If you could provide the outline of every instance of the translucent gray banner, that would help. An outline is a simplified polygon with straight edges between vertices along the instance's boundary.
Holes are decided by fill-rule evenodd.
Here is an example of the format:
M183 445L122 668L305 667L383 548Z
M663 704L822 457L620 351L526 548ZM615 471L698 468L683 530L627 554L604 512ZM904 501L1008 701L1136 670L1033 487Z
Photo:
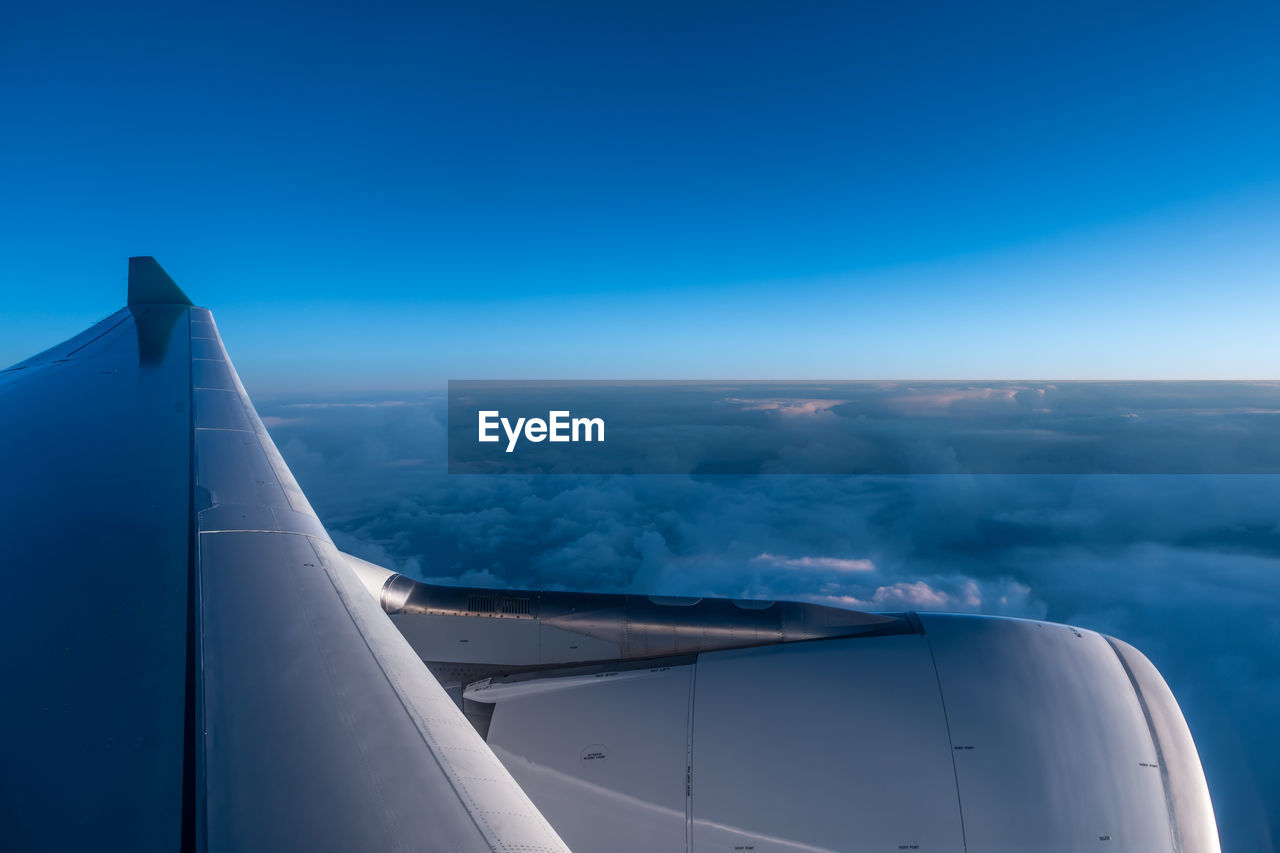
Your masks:
M1280 472L1280 382L1208 381L628 381L525 381L469 380L448 383L448 448L450 473L579 474L1244 474Z

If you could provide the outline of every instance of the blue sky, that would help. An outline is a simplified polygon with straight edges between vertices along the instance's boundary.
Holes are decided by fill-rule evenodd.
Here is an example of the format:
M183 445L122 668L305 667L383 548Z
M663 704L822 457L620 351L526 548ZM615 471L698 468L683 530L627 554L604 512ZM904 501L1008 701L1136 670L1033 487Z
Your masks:
M0 362L13 363L120 305L125 255L154 253L199 302L212 306L250 390L438 387L448 377L1275 377L1280 215L1280 63L1272 41L1280 11L1264 4L658 4L123 4L12 4L0 14L0 170L0 255L6 283L0 306Z

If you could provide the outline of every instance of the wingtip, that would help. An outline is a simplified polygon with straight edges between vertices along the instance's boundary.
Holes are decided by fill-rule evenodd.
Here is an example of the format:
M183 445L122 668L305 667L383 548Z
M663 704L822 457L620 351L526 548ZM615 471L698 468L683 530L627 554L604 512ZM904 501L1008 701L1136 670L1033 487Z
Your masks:
M184 305L189 306L193 304L189 298L156 261L153 257L149 256L129 257L128 286L128 306L149 305Z

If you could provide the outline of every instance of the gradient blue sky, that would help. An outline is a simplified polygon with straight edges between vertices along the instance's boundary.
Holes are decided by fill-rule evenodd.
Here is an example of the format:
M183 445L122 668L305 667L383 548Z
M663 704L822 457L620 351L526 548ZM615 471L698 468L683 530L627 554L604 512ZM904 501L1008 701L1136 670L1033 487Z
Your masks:
M8 365L77 331L123 302L125 256L152 253L215 316L250 391L435 387L460 377L993 377L1276 378L1280 354L1280 52L1275 49L1280 10L1274 3L690 4L164 3L7 4L0 13L0 264L0 361Z

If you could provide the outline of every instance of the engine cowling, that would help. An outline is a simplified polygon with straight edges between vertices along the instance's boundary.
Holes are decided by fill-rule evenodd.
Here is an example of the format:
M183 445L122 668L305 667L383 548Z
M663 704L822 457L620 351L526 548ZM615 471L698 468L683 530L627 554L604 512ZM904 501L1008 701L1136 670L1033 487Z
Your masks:
M574 850L803 851L1218 851L1213 809L1195 748L1172 694L1149 662L1130 646L1093 632L1050 623L983 617L919 614L916 633L821 640L698 654L695 660L656 666L496 678L469 687L466 698L493 704L487 742Z
M1220 849L1211 800L1193 740L1174 697L1154 666L1134 647L1092 631L1041 621L944 614L869 614L799 603L454 588L423 584L353 559L353 567L543 814L574 851L939 851L1007 853L1116 850L1144 853L1217 853Z

